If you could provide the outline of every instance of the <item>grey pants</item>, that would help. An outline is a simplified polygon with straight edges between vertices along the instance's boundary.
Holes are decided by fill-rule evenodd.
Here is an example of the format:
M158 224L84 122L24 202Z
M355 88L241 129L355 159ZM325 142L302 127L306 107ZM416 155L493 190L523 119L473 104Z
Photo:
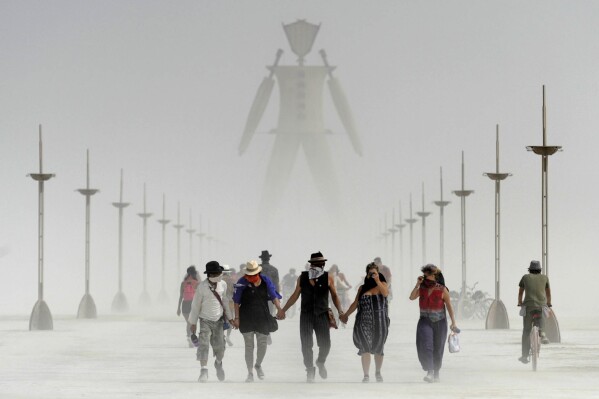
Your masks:
M267 339L268 335L263 334L256 332L247 332L242 334L244 339L245 345L245 359L248 370L251 370L254 366L254 336L256 337L257 351L256 356L256 360L255 365L260 367L265 356L267 347Z
M199 332L198 336L199 340L199 345L197 351L198 358L202 364L206 364L208 360L209 346L212 346L212 348L214 355L219 362L223 360L225 348L225 342L223 330L223 320L222 318L216 321L212 321L200 318L199 321Z

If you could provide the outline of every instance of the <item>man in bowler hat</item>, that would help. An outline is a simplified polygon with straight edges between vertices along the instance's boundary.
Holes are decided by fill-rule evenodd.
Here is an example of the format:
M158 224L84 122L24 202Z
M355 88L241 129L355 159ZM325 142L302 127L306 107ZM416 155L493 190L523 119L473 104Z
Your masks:
M312 253L309 262L310 268L298 277L295 290L282 309L278 312L277 316L280 320L285 318L285 313L298 299L301 294L300 333L303 359L307 374L307 382L312 383L315 377L315 370L313 356L313 334L316 333L316 339L319 350L318 356L315 364L322 379L327 379L327 373L325 362L331 347L328 312L328 297L330 293L333 302L338 311L340 316L344 315L335 287L333 277L323 270L327 259L320 252Z
M188 320L191 325L191 331L194 335L197 329L196 325L199 319L199 344L197 352L197 359L201 364L201 372L198 382L207 382L208 378L208 367L207 369L209 346L212 346L213 353L216 358L214 365L216 370L218 380L223 381L225 377L222 360L224 356L225 346L225 340L223 330L224 321L228 320L232 327L237 328L238 326L229 305L230 298L226 297L227 283L221 279L224 268L216 261L211 261L206 264L205 273L208 277L198 285L191 306L191 310Z

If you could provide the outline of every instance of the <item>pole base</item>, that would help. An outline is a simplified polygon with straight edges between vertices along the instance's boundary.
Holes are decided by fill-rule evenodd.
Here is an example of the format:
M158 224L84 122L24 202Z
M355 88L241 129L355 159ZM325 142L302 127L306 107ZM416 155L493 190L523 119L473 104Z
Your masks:
M125 294L121 291L119 291L115 296L112 302L112 304L111 309L113 313L127 313L129 310L128 303Z
M509 320L506 308L504 304L501 300L494 300L489 308L486 320L486 329L509 329Z
M51 313L48 306L44 300L38 300L34 306L30 317L29 328L30 331L37 330L53 330L53 321Z
M77 316L78 319L93 319L97 318L97 312L95 302L90 294L85 294L82 299L79 305Z
M545 318L545 323L544 331L548 340L552 343L561 343L561 336L558 321L554 312L552 308L549 308L549 317Z
M169 302L169 298L166 292L166 291L163 290L158 294L157 301L160 304L166 304Z
M143 291L141 295L139 301L139 306L140 308L145 310L150 309L152 305L152 301L150 296L147 292Z

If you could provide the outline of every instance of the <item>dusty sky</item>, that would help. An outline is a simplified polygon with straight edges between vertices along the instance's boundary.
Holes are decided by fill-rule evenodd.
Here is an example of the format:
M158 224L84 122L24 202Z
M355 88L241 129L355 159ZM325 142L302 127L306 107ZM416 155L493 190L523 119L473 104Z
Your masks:
M200 258L198 238L194 237L192 262L200 265L213 258L234 267L268 249L275 254L271 261L285 272L290 267L301 268L312 252L320 250L356 281L364 265L379 254L390 263L390 245L376 239L379 227L401 200L405 219L411 192L414 198L414 212L421 209L421 183L425 184L427 209L434 212L427 220L428 261L438 263L439 213L432 201L439 198L439 167L444 167L444 197L453 202L446 210L445 272L450 287L460 285L460 209L458 199L450 193L460 186L460 152L465 151L467 188L476 191L467 201L468 280L493 294L493 184L481 173L495 170L495 125L500 123L502 171L514 173L502 186L502 296L513 313L518 281L531 259L541 258L540 158L527 152L524 146L541 144L541 86L547 85L548 142L565 148L550 159L550 269L556 312L588 312L591 292L579 292L577 276L594 263L594 246L598 241L596 191L592 186L599 177L591 156L598 143L595 110L599 109L599 48L596 31L599 21L599 4L588 1L326 1L101 1L1 1L0 8L0 179L3 185L0 220L0 314L28 313L36 298L37 250L37 189L26 174L37 170L37 125L44 126L44 170L58 174L46 189L46 299L55 313L73 313L83 292L84 238L84 198L73 190L85 186L85 149L91 152L91 185L102 191L92 198L92 293L101 312L107 312L116 289L117 211L109 204L118 199L119 169L125 168L125 200L133 203L125 212L125 292L134 304L141 290L141 226L142 186L148 184L148 211L160 214L162 192L167 196L166 218L176 220L176 204L180 201L182 223L188 225L190 208L194 222L223 243L206 245ZM237 148L252 99L278 48L284 49L281 65L296 64L280 25L301 18L322 25L307 65L322 65L317 50L324 48L347 95L364 145L363 157L354 154L328 94L325 90L325 124L335 133L328 138L342 191L344 220L333 222L325 213L302 154L299 158L272 225L260 227L256 215L274 136L265 134L277 125L278 95L276 89L248 152L239 158ZM160 231L155 216L149 222L149 263L150 292L154 297L159 289ZM168 226L167 285L172 293L177 285L175 230ZM420 224L414 226L414 271L421 265ZM182 269L189 263L189 238L182 235ZM396 259L396 278L403 277Z

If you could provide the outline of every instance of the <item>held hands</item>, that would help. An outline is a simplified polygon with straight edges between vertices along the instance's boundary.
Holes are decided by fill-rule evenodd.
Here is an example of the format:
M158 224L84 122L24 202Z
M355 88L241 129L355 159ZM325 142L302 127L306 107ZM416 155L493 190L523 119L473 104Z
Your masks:
M281 310L278 310L276 317L279 320L284 320L286 317L285 311L283 309L279 309Z
M345 324L347 324L349 316L345 313L343 313L339 315L339 320Z
M231 325L233 329L238 329L239 327L239 320L240 319L237 318L229 320L229 324Z

